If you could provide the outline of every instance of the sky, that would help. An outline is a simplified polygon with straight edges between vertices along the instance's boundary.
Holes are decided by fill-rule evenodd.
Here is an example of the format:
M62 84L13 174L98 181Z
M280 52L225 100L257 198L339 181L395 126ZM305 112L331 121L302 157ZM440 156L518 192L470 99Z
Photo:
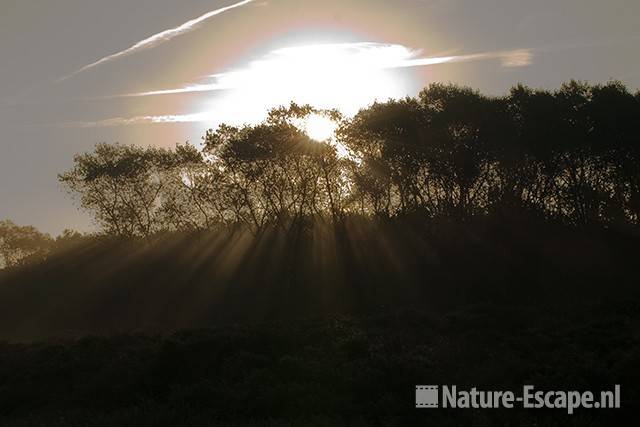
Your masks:
M632 90L640 89L640 2L636 0L328 0L317 1L291 0L0 0L0 218L34 226L55 236L67 227L87 232L92 229L91 219L57 182L57 174L71 168L74 154L89 151L98 142L167 146L188 141L198 145L205 130L223 123L258 123L269 108L294 101L323 108L336 107L348 116L375 101L416 95L421 88L433 82L450 82L473 87L487 94L500 95L517 83L552 89L573 78L595 83L621 79Z

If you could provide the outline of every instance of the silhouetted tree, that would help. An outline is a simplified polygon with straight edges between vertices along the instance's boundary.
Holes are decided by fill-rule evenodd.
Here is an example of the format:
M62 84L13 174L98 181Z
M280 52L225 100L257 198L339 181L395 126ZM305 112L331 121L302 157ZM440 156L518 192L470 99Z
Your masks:
M41 233L32 226L19 226L8 220L0 221L0 268L11 267L43 259L49 251L52 243L52 239L49 235Z
M352 165L351 174L355 192L354 197L359 203L360 211L375 214L379 216L390 216L398 211L428 207L428 195L423 191L428 173L424 163L426 158L423 144L425 135L425 118L421 107L415 99L408 99L374 104L369 108L361 110L353 119L345 123L338 132L339 138L358 157L358 164Z
M416 97L374 104L347 120L338 113L295 104L271 110L263 123L238 127L223 124L205 134L202 152L190 145L178 146L175 150L99 144L94 152L75 156L75 168L59 176L69 190L79 195L82 207L90 210L106 231L120 235L147 236L162 229L205 229L224 224L242 224L257 232L270 225L286 229L299 222L316 217L330 217L335 223L351 213L388 218L411 213L426 218L444 217L464 221L481 215L534 215L579 227L638 224L640 215L640 145L635 127L640 117L640 94L632 95L619 81L595 86L573 80L555 91L535 90L519 84L503 97L487 97L469 88L447 84L431 84ZM304 131L304 120L313 114L325 115L340 124L335 137L323 142L313 141Z
M154 147L145 148L133 145L110 145L102 143L97 145L93 153L80 154L74 157L75 164L73 169L59 176L60 181L71 191L80 195L81 206L93 212L96 221L110 232L119 235L129 236L136 235L147 236L162 227L161 194L167 184L165 173L174 166L174 153L168 150Z
M228 201L228 205L237 221L247 223L257 230L268 224L287 226L305 217L328 213L336 218L341 214L345 198L345 188L340 160L337 156L335 146L311 140L295 122L316 111L307 106L302 107L292 104L290 108L272 110L265 122L255 126L234 127L222 125L215 131L208 131L205 137L205 153L213 159L210 167L225 174L226 185L221 196Z

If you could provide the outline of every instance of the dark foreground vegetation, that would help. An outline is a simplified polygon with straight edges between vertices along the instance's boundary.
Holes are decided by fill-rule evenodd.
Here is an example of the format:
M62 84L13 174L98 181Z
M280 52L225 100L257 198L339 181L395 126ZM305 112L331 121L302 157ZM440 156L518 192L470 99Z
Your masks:
M613 425L639 406L640 298L638 283L640 192L639 96L618 83L593 86L572 82L553 92L516 87L507 96L491 99L469 89L443 85L432 85L415 98L376 104L345 120L337 113L293 105L272 111L264 124L240 127L223 126L206 134L202 151L186 144L173 150L101 144L92 152L76 156L74 167L59 178L102 229L91 236L68 231L55 239L5 220L0 227L0 312L0 408L0 424L21 426L60 425L404 425L434 423L445 425ZM415 384L450 384L496 390L519 390L525 383L553 390L602 390L621 383L623 410L583 410L569 417L560 411L414 410ZM299 124L314 113L340 122L335 139L312 142Z
M0 334L14 342L0 345L0 426L163 426L254 425L258 426L337 425L557 425L592 426L617 425L640 405L640 296L637 286L637 235L609 230L587 233L555 224L486 218L481 221L466 223L351 220L339 227L316 224L291 237L274 228L256 237L248 231L164 235L154 240L91 239L40 263L6 271L0 289ZM526 383L545 389L603 390L621 383L623 410L580 410L570 417L561 410L415 410L414 385L432 383L517 391Z
M44 426L307 426L507 425L516 426L590 426L629 425L639 410L640 395L637 385L640 380L640 304L639 300L590 304L573 304L569 310L511 306L479 305L441 315L419 311L405 311L361 317L334 316L301 322L277 322L176 332L165 336L133 334L26 345L0 344L0 424L19 427ZM522 384L535 384L537 389L606 390L621 383L622 409L580 409L570 416L564 410L414 409L414 386L424 384L449 384L493 390L521 390Z
M87 237L65 250L50 254L46 261L6 270L0 278L0 337L23 340L135 331L156 332L234 322L302 319L311 316L366 314L397 308L446 310L476 303L497 303L507 305L557 304L570 306L584 301L637 296L637 268L639 236L630 230L579 230L539 220L509 217L484 218L465 223L405 218L375 222L369 219L354 217L337 224L319 222L285 232L272 226L258 235L242 229L157 235L154 239L139 240L111 237Z

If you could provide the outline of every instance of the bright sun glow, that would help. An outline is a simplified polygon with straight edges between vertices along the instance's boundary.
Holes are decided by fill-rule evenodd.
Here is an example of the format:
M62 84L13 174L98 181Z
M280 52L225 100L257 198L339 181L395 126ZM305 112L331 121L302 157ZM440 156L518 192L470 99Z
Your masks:
M308 104L320 110L336 109L346 116L351 116L376 101L384 102L390 98L403 98L413 93L419 88L415 73L398 70L448 63L499 59L504 67L522 67L530 64L533 56L531 49L519 49L507 51L493 51L451 56L424 56L421 51L398 44L370 42L348 42L344 43L303 45L276 49L244 65L208 76L199 81L180 87L119 95L115 97L138 97L173 94L206 93L211 95L197 98L190 113L183 114L109 119L96 122L75 122L68 125L75 127L111 126L144 123L198 123L197 130L201 130L199 123L206 122L209 127L225 123L239 125L246 123L257 123L265 119L268 110L275 107L286 106L292 101L300 105Z
M335 122L328 118L319 114L311 114L305 119L304 130L311 139L321 142L326 141L333 136L337 126Z
M348 116L354 114L360 109L374 102L406 96L408 83L393 69L401 66L415 54L402 46L371 43L346 43L342 44L314 45L291 47L275 50L259 59L251 62L245 67L209 76L207 81L180 89L149 92L139 95L192 92L216 92L200 107L206 109L211 121L232 123L261 121L268 109L282 105L287 105L292 101L301 104L308 104L319 109L337 109ZM324 139L329 131L319 129L327 126L327 120L314 120L308 131L315 134L311 137Z

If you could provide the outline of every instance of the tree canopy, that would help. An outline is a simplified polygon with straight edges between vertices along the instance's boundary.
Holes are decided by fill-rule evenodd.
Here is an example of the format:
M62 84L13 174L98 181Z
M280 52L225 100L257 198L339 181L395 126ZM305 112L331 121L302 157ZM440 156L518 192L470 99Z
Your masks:
M425 218L446 217L463 221L477 216L528 214L579 227L595 224L607 227L625 224L637 225L640 219L640 145L636 127L640 120L640 94L633 94L620 82L595 85L572 81L554 91L533 89L519 84L503 97L489 97L469 88L448 84L432 84L415 97L372 104L349 119L336 113L293 104L272 110L263 123L237 127L224 124L204 135L202 151L191 145L178 146L173 150L141 146L98 144L93 152L76 155L74 167L58 177L106 231L113 234L147 236L161 230L206 229L225 224L241 224L257 231L267 226L287 227L320 216L339 222L346 214L388 218L417 213ZM311 114L321 114L338 122L336 136L320 143L311 139L299 123Z

